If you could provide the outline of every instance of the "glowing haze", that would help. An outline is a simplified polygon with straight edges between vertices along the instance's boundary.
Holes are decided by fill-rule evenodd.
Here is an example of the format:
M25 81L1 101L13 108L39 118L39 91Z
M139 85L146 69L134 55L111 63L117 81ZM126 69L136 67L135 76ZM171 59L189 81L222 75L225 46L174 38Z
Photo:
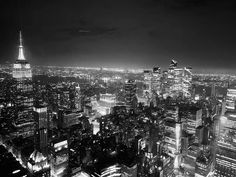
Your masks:
M169 63L170 59L175 58L182 66L191 66L198 70L203 70L208 69L212 71L230 71L235 69L236 63L235 57L236 55L236 23L235 19L236 15L236 6L234 1L204 0L101 0L53 0L49 1L45 0L36 1L24 0L10 0L2 3L0 8L1 30L1 42L0 63L7 61L15 61L17 53L18 31L21 27L23 36L25 49L25 56L33 64L48 65L106 67L130 67L135 68L144 67L151 67L155 65L166 67Z

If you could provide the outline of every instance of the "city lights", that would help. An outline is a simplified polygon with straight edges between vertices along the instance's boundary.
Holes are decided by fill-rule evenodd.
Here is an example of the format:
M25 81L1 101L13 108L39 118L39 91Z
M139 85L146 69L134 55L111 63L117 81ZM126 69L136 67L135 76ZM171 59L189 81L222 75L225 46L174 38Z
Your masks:
M3 37L0 56L0 176L66 177L235 177L236 171L236 76L230 73L220 74L217 68L233 70L234 61L229 62L229 54L235 47L232 41L234 36L230 31L235 31L232 25L226 26L227 18L219 20L229 13L221 13L218 6L229 7L233 4L200 2L196 0L192 2L182 1L132 1L128 0L112 2L103 0L86 2L80 1L51 3L42 1L28 3L17 2L17 8L13 7L15 3L11 2L11 7L0 10L4 19L0 30ZM15 31L12 27L22 28L18 35L18 45ZM214 42L220 42L224 54ZM208 14L215 15L217 20L210 18ZM16 18L16 11L23 14ZM15 58L5 61L10 56ZM11 49L17 45L17 50ZM202 9L208 13L201 13Z

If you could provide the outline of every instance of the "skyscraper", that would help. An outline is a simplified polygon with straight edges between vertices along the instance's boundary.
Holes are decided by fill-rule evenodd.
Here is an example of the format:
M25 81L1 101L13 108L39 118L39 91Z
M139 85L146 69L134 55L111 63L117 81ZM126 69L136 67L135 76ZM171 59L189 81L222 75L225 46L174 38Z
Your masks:
M235 176L236 170L236 160L235 156L236 150L236 115L235 107L236 93L236 89L234 88L230 88L227 90L226 101L226 112L224 111L221 112L225 114L219 117L219 121L217 127L217 139L216 160L216 167L215 165L216 172L215 176L219 177L223 176L232 177L230 176Z
M235 145L236 139L236 114L231 112L226 112L225 116L221 116L220 118L219 125L219 132L217 138L216 160L216 167L215 165L216 172L215 176L219 177L223 176L232 177L230 176L235 176L236 170L236 159L235 155L236 151L236 143Z
M190 70L191 69L186 67L182 68L177 68L177 61L172 60L168 71L167 72L165 76L166 81L164 80L162 81L166 84L162 85L168 88L163 88L165 92L163 93L165 97L168 96L175 98L179 97L180 96L186 98L190 98L191 96L191 90L192 82L191 84L192 78L192 74Z
M161 94L166 98L167 97L169 92L168 79L168 71L164 70L166 71L163 71L161 81Z
M236 94L236 88L234 87L230 88L227 89L226 102L226 109L230 111L236 110L235 109Z
M48 127L49 125L48 120L48 116L47 107L42 105L43 106L38 106L33 108L34 110L35 118L37 121L37 142L39 150L44 154L47 154L48 142Z
M12 75L14 80L15 79L16 80L15 91L16 91L15 95L15 105L16 117L14 121L14 125L16 126L17 130L17 135L22 135L23 137L27 137L33 135L34 133L34 124L32 112L33 104L33 98L32 93L33 89L32 82L32 73L30 65L26 59L25 60L23 45L22 36L20 31L20 36L19 40L20 40L18 57L16 61L13 65L13 70Z
M161 91L161 80L162 76L160 67L154 67L153 70L144 70L144 80L143 85L144 83L143 95L146 101L146 104L149 105L151 104L149 103L153 103L154 107L155 106L157 105L156 100L157 100L157 96L160 95Z
M162 77L161 72L161 68L159 67L154 67L153 70L152 84L152 88L153 92L159 95L161 91L161 75Z
M51 171L51 176L54 177L60 177L65 176L67 167L68 167L68 159L69 161L68 152L68 141L65 139L57 139L51 142L51 159L50 163Z
M179 107L174 104L173 105L169 105L166 110L165 126L164 137L164 145L165 153L169 155L170 156L171 166L172 168L167 171L169 172L165 172L164 176L170 176L175 174L173 173L178 173L180 165L181 158L180 153L181 151L182 123L179 118Z
M169 75L170 91L170 96L172 97L176 97L180 96L185 97L191 97L191 93L190 90L191 86L192 74L189 69L185 68L176 68L172 70L169 70Z
M211 97L215 97L216 95L216 88L214 82L211 87Z
M80 111L82 109L81 106L82 106L81 103L81 93L79 83L76 87L75 85L75 108Z
M128 80L127 82L126 80L125 87L125 101L127 108L127 110L134 109L137 105L136 89L137 85L136 87L136 84L134 80Z
M165 98L169 96L170 97L175 98L179 97L186 98L191 98L192 90L192 76L191 69L190 67L178 68L177 67L177 61L173 60L172 60L170 65L168 71L163 71L163 73L161 73L161 71L160 67L154 67L153 70L144 70L144 88L143 93L144 97L148 98L148 100L153 100L157 95L161 95Z
M144 70L144 88L143 92L144 96L150 98L152 93L152 71L150 70Z

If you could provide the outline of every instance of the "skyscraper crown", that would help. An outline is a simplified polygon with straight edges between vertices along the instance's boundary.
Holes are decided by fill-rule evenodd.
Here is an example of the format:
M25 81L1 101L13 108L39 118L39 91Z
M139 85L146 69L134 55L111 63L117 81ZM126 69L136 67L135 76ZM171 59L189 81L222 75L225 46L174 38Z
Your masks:
M25 60L23 47L23 43L21 31L19 33L19 43L20 41L19 47L18 60Z

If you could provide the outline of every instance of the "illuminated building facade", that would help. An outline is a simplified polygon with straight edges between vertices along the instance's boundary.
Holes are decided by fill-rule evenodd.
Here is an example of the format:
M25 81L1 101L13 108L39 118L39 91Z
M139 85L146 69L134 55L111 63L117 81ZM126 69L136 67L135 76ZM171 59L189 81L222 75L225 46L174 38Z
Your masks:
M105 103L103 104L107 104L107 106L113 107L115 105L116 101L116 96L114 94L110 94L106 93L107 94L100 94L100 101L103 102Z
M38 106L33 108L34 112L35 118L37 121L36 131L37 139L37 144L40 146L38 146L41 152L43 152L43 154L47 154L48 146L48 130L49 124L47 108L46 106Z
M226 103L226 108L227 110L231 110L231 111L235 110L236 93L236 88L229 88L228 90L227 88Z
M101 170L101 175L99 176L103 177L120 176L126 176L133 177L137 177L137 166L136 164L131 167L129 167L125 165L121 164L122 165L118 164L113 164L115 165L112 165L108 167Z
M200 151L200 152L197 158L196 159L195 173L195 177L213 177L213 159L210 151L204 152L205 151Z
M181 155L180 157L181 149L182 128L182 124L178 119L178 107L173 106L167 110L167 114L168 112L165 122L165 129L164 146L165 152L170 158L170 159L166 168L168 169L168 170L164 172L164 177L166 174L173 175L174 172L177 173L181 163ZM171 167L171 171L170 169L169 167Z
M110 114L111 112L112 106L113 108L116 104L116 96L115 94L111 94L105 93L107 94L100 94L100 99L98 101L96 100L91 101L93 109L94 110L96 110L99 114L104 115Z
M196 132L196 128L202 125L202 109L195 107L190 107L188 111L187 122L187 129L186 131L190 134L194 134L195 136Z
M168 80L169 92L169 96L176 98L177 97L182 96L180 97L190 98L191 96L191 86L192 74L190 70L186 68L176 68L172 69L169 69L168 74Z
M211 97L215 97L216 95L216 88L215 84L212 84L211 89Z
M59 116L63 116L58 118L61 119L61 123L62 123L61 127L64 128L68 128L74 125L81 123L81 117L83 117L83 114L80 112L75 112L69 111L67 112L68 111L64 112Z
M178 153L181 149L181 135L182 127L181 123L178 123L174 121L176 120L169 119L165 121L165 140L164 138L166 152L168 155L174 158L176 153Z
M173 120L177 122L179 118L179 114L178 116L179 112L179 107L175 105L171 105L167 107L166 113L166 117Z
M58 95L57 93L58 99L58 104L59 108L66 109L71 109L71 106L73 106L71 101L74 101L69 99L71 98L70 95L70 88L69 88L65 86L61 85L61 88L58 89Z
M195 175L196 164L196 160L198 156L199 152L199 147L194 145L190 145L192 146L189 146L186 154L183 159L181 166L182 166L184 170L185 176L190 177Z
M92 123L93 127L93 134L96 135L100 130L100 122L96 120L95 119Z
M224 116L220 117L218 134L217 139L216 161L215 172L215 176L218 177L224 176L225 177L230 177L235 176L236 172L236 155L235 157L236 151L236 113L234 112L227 111Z
M180 108L180 117L183 123L184 128L188 134L195 135L197 127L201 126L202 124L202 120L203 112L201 108L195 105L182 105Z
M165 99L167 97L169 92L168 79L168 71L163 71L161 81L161 93Z
M72 110L81 110L81 98L80 87L77 85L73 83L62 83L58 84L53 84L49 85L47 89L48 95L47 102L50 106L52 111L58 111L59 109Z
M124 91L125 89L125 101L127 109L128 110L135 109L137 105L137 101L136 92L137 87L135 81L133 80L128 80L127 82L126 80Z
M101 177L105 177L116 176L121 176L122 175L121 171L121 167L117 164L115 165L113 165L106 168L102 170L101 175Z
M75 87L75 107L78 111L82 110L81 99L81 92L79 84L76 86Z
M27 165L27 167L29 170L33 175L33 176L40 177L49 177L50 175L50 168L47 157L45 156L40 152L36 150L35 149L31 155L30 155Z
M170 156L164 153L160 153L159 156L160 154L158 161L162 162L158 164L161 165L158 168L159 172L160 170L159 176L162 177L167 177L172 176L174 171L173 160Z
M71 176L72 177L91 177L88 173L81 171Z
M204 131L205 127L201 126L200 126L196 128L196 132L195 141L198 145L201 145L203 143L203 139Z
M177 68L177 62L173 60L172 60L168 71L166 72L168 73L163 73L163 81L166 83L163 83L164 88L162 88L164 92L163 93L165 97L169 96L175 98L179 97L190 98L191 96L192 78L192 74L189 68L183 67L185 68Z
M181 161L181 157L180 152L181 154L181 148L182 128L182 124L180 120L179 119L179 109L176 105L172 105L167 108L166 117L168 120L169 118L169 123L167 120L165 129L166 131L165 142L166 142L169 148L167 149L171 150L169 154L173 159L172 159L174 167L174 172L177 173L178 173L180 167ZM172 128L168 127L167 129L168 125L172 125ZM172 141L166 141L166 139L168 140L168 139Z
M154 67L153 70L144 70L144 83L143 96L145 104L150 105L151 101L156 107L156 101L155 101L157 96L161 93L161 80L162 76L160 67Z
M182 124L180 122L176 122L175 132L176 134L175 133L176 137L176 152L179 154L181 151L181 145L182 131Z
M34 133L35 127L32 113L33 103L33 93L32 78L32 74L30 65L26 59L25 59L22 40L22 36L20 32L20 38L19 53L18 58L14 64L13 65L13 70L12 75L16 82L15 88L16 88L15 108L16 112L16 118L14 122L15 125L17 129L17 136L21 135L24 137L32 136Z
M162 78L161 72L161 68L159 67L154 67L153 69L152 76L153 74L152 79L152 91L157 94L159 95L161 92L161 76Z
M153 78L152 73L152 71L150 70L144 70L144 87L143 94L145 97L150 98L152 94L152 76Z
M51 171L51 176L54 177L61 177L65 175L68 167L68 162L69 158L68 151L68 141L66 140L63 140L59 141L55 141L51 143L51 151L52 149L51 156L52 156L51 159L50 163Z

